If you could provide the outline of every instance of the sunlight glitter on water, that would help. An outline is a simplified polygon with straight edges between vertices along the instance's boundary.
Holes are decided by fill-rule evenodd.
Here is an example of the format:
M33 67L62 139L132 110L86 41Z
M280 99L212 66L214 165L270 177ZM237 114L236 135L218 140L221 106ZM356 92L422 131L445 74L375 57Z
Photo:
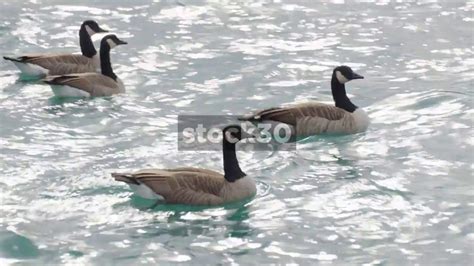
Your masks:
M339 264L469 264L473 259L472 204L472 87L474 68L472 41L472 3L460 1L286 1L147 1L129 2L80 0L72 5L55 5L45 0L18 3L6 0L0 3L0 44L3 55L37 52L78 52L77 30L82 19L94 19L129 42L126 49L112 51L113 70L125 83L128 92L110 98L66 101L55 98L48 86L18 80L16 68L9 62L0 63L0 168L4 176L0 182L0 263L71 264L151 264L175 262L201 264L229 263L244 264L292 263L297 264L331 263ZM142 210L154 203L132 195L130 189L108 177L114 171L156 167L197 166L222 171L221 152L177 152L176 116L180 114L242 114L256 109L312 100L331 103L330 81L332 68L340 64L348 64L366 79L348 84L348 93L354 103L368 112L372 123L367 132L357 135L314 137L303 140L293 152L239 152L238 156L243 170L257 180L258 196L245 202L213 208L194 208L162 205L152 210ZM96 47L101 36L94 36Z

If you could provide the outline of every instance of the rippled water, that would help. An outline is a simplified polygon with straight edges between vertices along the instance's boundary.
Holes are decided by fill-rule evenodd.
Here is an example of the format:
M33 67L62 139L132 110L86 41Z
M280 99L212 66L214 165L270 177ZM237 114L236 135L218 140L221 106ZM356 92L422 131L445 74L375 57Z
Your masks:
M176 1L75 1L74 5L57 4L58 0L0 1L0 48L2 55L46 51L78 51L77 29L82 20L93 18L130 43L112 51L112 60L117 73L126 84L127 94L89 100L64 101L53 97L49 86L18 81L17 69L9 62L0 63L0 167L1 173L0 264L23 262L35 264L124 264L179 262L206 264L316 263L324 261L336 264L468 264L473 262L473 119L473 1L402 1L383 0L337 1L186 0ZM198 166L221 170L221 152L177 152L175 117L179 114L241 114L255 109L304 100L331 101L329 81L332 67L342 63L348 64L367 79L348 84L352 102L366 109L373 123L366 133L341 137L320 137L300 144L296 152L238 152L242 167L258 181L258 195L249 201L216 208L192 208L181 206L160 206L153 210L143 210L150 202L133 196L127 187L112 180L108 174L118 169L136 169L149 167Z

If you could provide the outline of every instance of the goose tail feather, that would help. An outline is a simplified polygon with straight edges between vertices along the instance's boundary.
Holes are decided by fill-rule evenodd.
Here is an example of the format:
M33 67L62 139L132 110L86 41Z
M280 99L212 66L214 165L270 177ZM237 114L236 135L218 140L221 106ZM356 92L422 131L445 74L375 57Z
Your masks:
M139 185L140 184L136 179L133 174L125 173L111 173L112 177L117 181L122 182L129 184Z
M21 59L5 56L3 56L3 59L6 60L16 62L20 62L21 64L22 60Z

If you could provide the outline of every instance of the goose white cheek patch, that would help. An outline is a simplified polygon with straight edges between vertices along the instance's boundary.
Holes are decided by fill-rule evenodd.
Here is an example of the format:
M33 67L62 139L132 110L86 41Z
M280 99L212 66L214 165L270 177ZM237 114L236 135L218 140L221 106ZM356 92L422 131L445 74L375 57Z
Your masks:
M226 140L230 143L236 143L238 141L237 138L234 137L231 133L232 132L225 132L225 136Z
M110 47L110 48L114 48L116 45L116 44L113 40L109 39L107 39L107 42Z
M340 71L336 71L336 78L338 79L339 83L343 84L349 81Z
M85 28L87 32L90 36L94 35L96 32L93 30L87 25L86 24Z

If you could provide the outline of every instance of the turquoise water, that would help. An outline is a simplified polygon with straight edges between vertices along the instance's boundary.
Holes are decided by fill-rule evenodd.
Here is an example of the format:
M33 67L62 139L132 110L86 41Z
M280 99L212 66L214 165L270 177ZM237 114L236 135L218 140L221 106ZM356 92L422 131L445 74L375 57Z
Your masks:
M473 154L472 109L474 70L473 47L473 1L345 1L264 1L147 1L75 1L74 5L45 0L17 1L0 1L0 48L2 55L49 51L78 51L77 30L83 19L94 19L130 43L112 50L112 59L117 75L126 83L127 93L113 97L71 101L54 98L49 86L18 80L17 69L9 62L0 62L0 191L0 264L62 264L129 265L179 262L203 265L288 263L309 264L465 265L473 262ZM317 137L300 143L296 152L238 152L242 168L257 180L258 194L253 200L215 208L191 208L183 206L160 206L153 210L141 210L152 202L135 197L125 185L114 182L109 175L112 171L156 167L197 166L221 170L221 152L177 152L176 120L177 114L242 114L255 109L306 100L331 101L329 82L332 68L342 63L348 64L367 79L349 83L348 90L354 103L367 111L373 122L366 133L339 137Z

